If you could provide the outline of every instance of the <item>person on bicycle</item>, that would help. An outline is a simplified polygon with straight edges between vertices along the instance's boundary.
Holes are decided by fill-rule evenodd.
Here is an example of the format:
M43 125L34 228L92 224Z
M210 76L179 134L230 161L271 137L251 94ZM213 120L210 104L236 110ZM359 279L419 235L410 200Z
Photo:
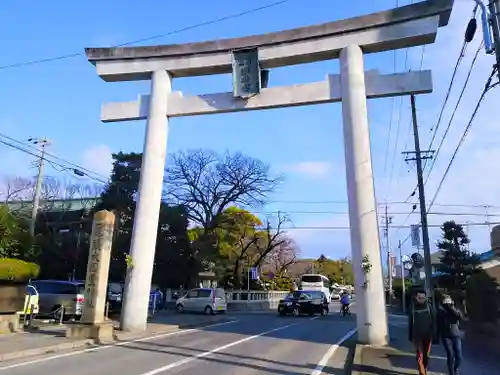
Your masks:
M345 290L342 294L341 299L341 303L343 311L346 313L349 311L350 299L349 295Z

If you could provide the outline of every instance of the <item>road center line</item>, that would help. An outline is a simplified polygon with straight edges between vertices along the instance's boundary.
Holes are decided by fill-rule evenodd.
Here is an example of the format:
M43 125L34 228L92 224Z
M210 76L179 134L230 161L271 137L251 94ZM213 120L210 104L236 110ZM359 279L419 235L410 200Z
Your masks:
M40 363L81 354L117 347L139 342L144 342L164 338L170 336L174 336L193 332L200 331L205 328L211 328L235 323L240 321L238 320L231 320L229 321L196 328L179 330L179 331L163 333L132 340L120 342L113 344L94 347L51 356L18 363L1 367L0 368L0 372L11 369ZM22 358L18 359L22 361Z
M165 366L143 373L138 375L155 375L161 373L191 362L197 359L203 358L243 343L266 335L270 333L278 331L294 326L305 323L303 322L296 322L291 324L290 324L262 332L258 334L241 339L230 343L196 355L177 361ZM312 317L314 318L307 319L307 321L318 319L318 317Z
M345 335L336 343L329 348L329 349L321 359L311 374L312 375L321 375L323 371L324 368L327 364L331 358L336 352L340 345L341 345L346 341L352 337L357 331L356 327L350 331Z

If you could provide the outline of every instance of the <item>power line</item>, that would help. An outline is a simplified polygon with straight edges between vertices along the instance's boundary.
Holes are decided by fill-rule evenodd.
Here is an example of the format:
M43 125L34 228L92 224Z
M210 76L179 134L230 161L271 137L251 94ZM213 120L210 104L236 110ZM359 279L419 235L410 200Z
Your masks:
M275 214L279 213L290 214L302 214L306 215L313 214L344 215L348 215L348 212L334 211L284 211L250 211L254 214ZM498 213L482 213L460 212L456 213L452 212L433 212L428 215L443 216L500 216L500 212ZM388 212L388 215L408 215L417 214L413 211L409 213L407 212ZM383 213L378 213L378 215L386 215Z
M271 200L267 202L268 205L281 203L286 204L344 204L348 204L348 201L338 200L320 200L316 201L292 200ZM485 204L443 204L435 203L434 206L445 207L454 207L477 208L496 208L500 209L500 206L497 206ZM393 205L412 205L415 203L403 201L387 201L389 202L377 203L378 206Z
M459 142L456 147L453 153L449 163L439 183L436 191L434 195L428 208L428 212L431 209L436 199L449 172L457 154L465 139L468 133L480 107L487 93L490 89L496 85L491 85L492 79L496 71L494 68L488 79L483 90L474 110L466 127Z
M39 150L35 149L36 150L31 150L25 147L11 143L0 138L0 143L1 143L7 146L35 157L38 159L41 155ZM66 164L61 164L61 162L54 161L47 158L51 154L45 153L45 160L53 166L57 166L66 171L69 167L67 166L75 166L78 168L82 168L77 165L69 162L68 162L61 158L57 158ZM91 179L99 182L106 185L107 182L99 179L96 177L88 174L84 174ZM78 171L81 171L78 169L73 169L75 174L79 175ZM16 140L17 143L24 144L21 142ZM92 173L97 175L95 172Z
M40 151L35 148L7 135L0 133L0 137L8 139L19 144L17 145L0 139L0 143L40 159ZM57 170L54 165L62 169L57 171L68 171L68 165L73 166L80 170L88 171L92 174L98 175L97 173L92 171L77 164L68 161L52 154L47 153L45 154L62 162L45 159ZM267 204L323 204L347 204L347 201L339 200L324 200L314 201L292 200L270 200ZM482 208L500 209L500 206L485 204L445 204L433 203L433 206L442 207ZM378 206L386 205L408 205L413 203L405 201L390 201L385 203L377 203ZM101 180L86 173L85 176L102 184L106 184L107 180ZM314 211L299 211L306 213L314 213ZM336 213L333 211L323 211L326 213ZM408 218L410 217L414 210L413 210L408 214ZM447 214L453 215L455 213L442 213ZM396 215L401 213L392 213Z
M402 112L403 101L403 97L401 97L400 100L400 104L398 114L398 118L396 128L396 139L395 139L393 155L391 165L389 181L388 192L389 193L391 189L393 177L394 168L397 149L398 149L399 139L400 128Z
M428 149L431 149L436 136L438 131L443 117L444 111L448 102L458 70L465 55L467 49L468 43L464 40L460 53L454 68L453 72L446 94L439 113L437 123L429 130L433 133ZM426 163L424 161L424 169Z
M237 18L267 9L290 2L291 0L281 0L244 11L217 18L207 21L194 24L164 33L143 38L138 39L113 46L111 47L122 47L153 40L176 34L190 30L214 24L220 23L227 20ZM61 60L72 58L85 55L83 52L79 52L45 58L10 64L8 65L0 66L0 70L23 67Z
M65 159L59 157L51 153L46 152L45 155L51 157L51 158L59 161L76 168L81 171L85 172L86 176L89 173L94 175L105 181L109 178L89 169L77 164L71 162ZM30 147L28 148L35 149L38 153L38 149L37 149L30 145L28 145L21 141L0 132L0 137L2 137L8 139L9 141L17 143L24 147L25 146Z
M288 230L350 230L350 226L283 226L279 229ZM478 222L474 223L468 222L470 223L457 223L458 225L467 226L465 225L472 226L485 226L496 225L500 224L500 222ZM412 227L410 226L392 225L388 228L405 229L409 229ZM429 224L428 227L436 228L440 228L443 224Z
M394 111L395 98L393 96L391 99L391 109L389 113L389 126L387 139L387 143L385 156L384 169L384 175L388 174L387 173L387 166L390 147L390 142L391 138L393 121ZM397 65L397 52L395 49L393 52L393 72L396 73ZM399 6L399 0L396 0L396 1L395 5L397 9Z
M481 43L478 48L473 59L470 67L465 81L460 94L453 111L445 131L438 147L435 153L430 166L427 177L423 185L425 185L429 179L433 169L435 165L441 149L447 136L453 122L454 118L462 99L469 82L471 74L484 43Z
M465 37L462 46L454 68L444 100L441 106L437 121L436 123L430 130L432 134L431 140L428 149L430 150L437 134L444 112L444 110L449 99L459 68L464 57L467 49L468 43ZM417 187L415 187L412 192L408 197L406 201L410 200L416 193ZM425 159L423 169L425 170L427 163ZM423 64L423 58L421 62Z

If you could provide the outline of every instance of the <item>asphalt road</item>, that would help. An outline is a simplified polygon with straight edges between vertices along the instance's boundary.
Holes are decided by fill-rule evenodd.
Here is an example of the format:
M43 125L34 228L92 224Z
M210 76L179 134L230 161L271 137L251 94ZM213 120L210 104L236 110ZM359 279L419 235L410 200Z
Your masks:
M233 317L234 321L188 332L171 334L145 341L133 342L118 346L110 346L87 350L55 354L22 361L7 362L0 365L0 375L30 375L34 374L61 375L108 375L116 372L122 375L150 375L161 374L246 375L265 374L296 375L300 374L319 375L324 371L330 374L342 374L348 350L338 342L355 327L355 316L340 317L336 306L332 306L332 313L326 317L280 317L276 314L241 314Z

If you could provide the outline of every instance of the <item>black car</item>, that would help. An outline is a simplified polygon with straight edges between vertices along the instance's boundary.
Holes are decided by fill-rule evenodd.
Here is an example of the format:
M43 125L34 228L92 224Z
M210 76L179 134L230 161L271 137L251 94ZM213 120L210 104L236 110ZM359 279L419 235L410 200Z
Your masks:
M283 315L291 314L298 317L301 314L306 314L311 315L316 314L327 315L329 311L328 301L326 295L320 291L311 291L301 290L290 293L285 299L279 301L278 310L279 314L285 316Z

